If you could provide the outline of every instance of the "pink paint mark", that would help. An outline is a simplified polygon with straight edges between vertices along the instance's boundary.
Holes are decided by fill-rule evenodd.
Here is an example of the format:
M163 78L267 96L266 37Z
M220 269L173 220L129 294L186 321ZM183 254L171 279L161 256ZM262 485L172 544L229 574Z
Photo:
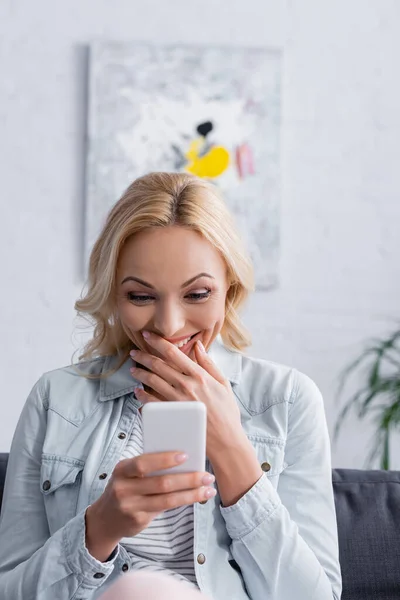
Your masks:
M236 165L239 177L242 179L249 175L255 175L253 156L250 146L246 143L244 143L236 147L236 153L235 151L236 159Z

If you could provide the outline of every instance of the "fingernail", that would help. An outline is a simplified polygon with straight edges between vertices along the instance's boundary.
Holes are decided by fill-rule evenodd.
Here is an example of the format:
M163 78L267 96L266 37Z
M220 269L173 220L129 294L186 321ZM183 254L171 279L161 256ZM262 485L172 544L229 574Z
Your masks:
M135 357L137 354L137 350L132 350L131 352L130 350L130 355L131 357Z
M184 453L180 453L182 454L177 454L175 457L176 462L178 463L182 463L186 461L188 457L188 455Z
M146 331L144 331L143 330L142 335L145 339L148 339L150 337L150 333Z
M205 349L204 346L200 340L198 340L197 343L198 347L200 351L200 352L205 353Z
M215 488L207 488L204 493L204 497L207 498L211 498L215 496L217 492Z
M205 485L208 485L214 482L215 481L215 477L214 476L210 474L206 474L202 479L202 483Z

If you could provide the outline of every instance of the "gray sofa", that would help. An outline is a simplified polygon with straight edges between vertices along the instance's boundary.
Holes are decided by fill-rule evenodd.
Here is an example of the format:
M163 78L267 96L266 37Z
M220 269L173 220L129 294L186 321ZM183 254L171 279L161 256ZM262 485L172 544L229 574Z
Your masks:
M370 471L338 469L333 471L333 482L337 513L340 553L343 581L343 591L342 600L400 600L400 472ZM0 509L8 456L7 454L0 454Z

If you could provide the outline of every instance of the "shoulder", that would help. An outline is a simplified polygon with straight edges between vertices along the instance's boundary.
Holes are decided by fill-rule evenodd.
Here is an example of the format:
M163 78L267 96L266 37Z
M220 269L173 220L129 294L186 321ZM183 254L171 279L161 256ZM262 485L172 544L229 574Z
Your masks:
M56 387L59 385L67 385L84 384L89 382L98 381L102 373L106 357L99 357L91 360L69 365L46 372L41 377L42 384L46 387L46 390L51 390L52 387Z
M284 446L285 462L291 464L296 461L302 452L306 453L316 450L320 452L328 451L329 439L323 400L320 390L311 378L294 368L267 360L242 356L242 375L240 383L234 391L243 407L242 418L250 435L273 440L277 445L276 451L279 455L279 448Z
M46 372L41 376L35 387L38 389L44 405L46 409L61 411L66 410L67 406L71 406L75 403L82 405L92 402L97 397L101 379L100 378L104 368L105 356L87 361L69 365Z
M256 358L241 354L242 368L238 391L244 403L250 408L251 412L260 413L275 405L281 404L286 405L289 412L296 405L306 402L311 405L322 404L322 396L315 382L305 374L292 367L261 358Z

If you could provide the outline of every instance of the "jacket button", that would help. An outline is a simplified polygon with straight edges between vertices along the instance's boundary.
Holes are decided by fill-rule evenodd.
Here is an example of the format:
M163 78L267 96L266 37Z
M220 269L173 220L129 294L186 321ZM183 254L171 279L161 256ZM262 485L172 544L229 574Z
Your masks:
M261 469L265 472L269 472L271 468L271 465L267 462L263 462L261 465Z
M121 440L126 438L126 434L124 432L120 432L118 436L119 440L120 438Z
M106 479L107 477L107 473L103 473L99 475L99 479L102 480Z
M197 560L198 564L203 565L205 563L206 559L205 555L201 553L197 556Z
M44 491L48 491L51 487L51 482L48 480L44 481L44 482L42 486L42 488Z
M106 575L103 573L100 572L96 573L92 576L96 579L100 579L104 577Z
M125 572L129 570L129 567L127 563L124 563L122 567L122 571Z

